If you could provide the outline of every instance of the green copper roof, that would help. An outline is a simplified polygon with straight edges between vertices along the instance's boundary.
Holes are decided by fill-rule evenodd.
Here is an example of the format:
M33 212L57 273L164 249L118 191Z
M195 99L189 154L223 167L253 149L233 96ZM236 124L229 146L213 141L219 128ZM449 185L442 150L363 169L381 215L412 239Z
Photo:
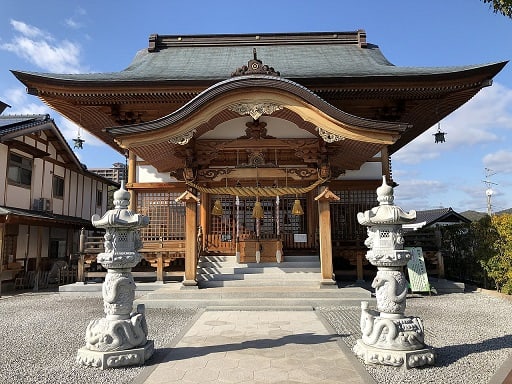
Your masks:
M149 48L140 50L127 68L119 72L107 73L72 74L54 74L30 73L54 79L81 81L160 81L165 80L188 81L217 81L229 78L233 72L253 59L253 51L255 47L258 60L280 72L281 76L291 79L361 77L389 76L393 77L444 74L479 68L486 65L477 65L442 67L401 67L391 64L384 56L376 45L367 44L364 31L350 32L291 34L240 35L150 36Z

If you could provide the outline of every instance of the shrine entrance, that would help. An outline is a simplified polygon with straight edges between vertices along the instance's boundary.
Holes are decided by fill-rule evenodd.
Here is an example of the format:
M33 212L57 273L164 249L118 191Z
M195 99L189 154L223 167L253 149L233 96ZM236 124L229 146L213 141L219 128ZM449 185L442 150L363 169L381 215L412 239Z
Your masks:
M311 208L307 197L300 196L263 197L258 199L262 207L263 217L254 219L253 214L256 201L255 197L239 197L237 206L237 197L226 195L210 195L211 209L219 200L223 211L220 215L209 214L209 221L206 248L210 251L228 252L234 254L236 247L236 240L244 241L258 238L262 240L279 239L285 254L308 251L318 251L318 243L315 235L311 236L309 227L317 227L308 223L308 218L312 216L310 212ZM299 214L294 213L293 209L297 204L298 200L303 213Z

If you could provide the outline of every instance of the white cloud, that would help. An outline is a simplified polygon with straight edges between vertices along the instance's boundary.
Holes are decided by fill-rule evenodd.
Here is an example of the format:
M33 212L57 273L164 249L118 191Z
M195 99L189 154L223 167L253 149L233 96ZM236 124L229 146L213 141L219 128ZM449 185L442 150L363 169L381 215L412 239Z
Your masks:
M0 49L11 52L42 69L52 72L61 73L78 73L82 71L80 63L80 46L76 43L71 42L67 40L57 41L49 34L37 28L16 20L11 20L11 24L17 34L8 42L0 45Z
M416 164L439 157L442 151L451 151L460 148L498 141L512 129L512 90L497 83L492 86L482 89L475 97L452 114L440 122L441 131L446 132L446 143L435 143L433 135L437 130L437 125L431 128L393 155L393 159L406 164Z
M400 185L394 189L395 203L405 209L410 209L421 210L435 208L432 206L438 207L449 203L445 201L441 201L433 203L430 201L433 196L439 195L446 191L446 187L442 182L434 180L430 180L412 179L404 178L403 183L395 178L393 179Z
M77 21L72 18L68 18L65 20L65 24L69 27L73 29L78 29L82 27L82 25L81 23Z
M1 98L3 100L8 104L12 106L22 105L23 104L28 102L27 97L27 95L23 87L19 87L17 88L13 88L5 90Z
M501 150L496 152L488 154L483 158L483 163L485 167L491 169L496 172L505 173L512 173L512 151Z
M79 7L74 11L74 16L72 16L64 20L65 25L73 29L79 29L83 27L84 26L84 22L78 20L85 18L83 17L87 15L86 9Z
M34 26L29 25L23 22L15 20L11 20L10 23L16 32L18 32L25 36L32 38L41 38L45 39L52 40L51 35L45 32Z

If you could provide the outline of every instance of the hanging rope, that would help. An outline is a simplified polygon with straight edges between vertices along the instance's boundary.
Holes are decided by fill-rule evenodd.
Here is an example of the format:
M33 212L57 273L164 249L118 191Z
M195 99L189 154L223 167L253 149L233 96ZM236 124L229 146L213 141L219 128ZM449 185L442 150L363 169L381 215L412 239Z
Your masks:
M254 197L258 196L263 197L273 197L287 195L291 195L304 194L309 192L318 186L327 181L327 179L322 179L320 178L312 184L306 187L232 187L217 187L211 188L200 186L188 181L185 183L201 192L205 193L223 195L228 195L244 197Z

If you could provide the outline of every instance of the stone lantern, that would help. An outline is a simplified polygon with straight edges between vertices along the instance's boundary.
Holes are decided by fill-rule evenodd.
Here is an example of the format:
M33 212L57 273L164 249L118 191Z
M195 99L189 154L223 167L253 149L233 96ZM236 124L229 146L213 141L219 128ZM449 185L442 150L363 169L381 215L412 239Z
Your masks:
M377 311L369 309L368 302L361 302L361 325L362 338L358 340L354 348L354 353L367 364L377 364L397 366L408 368L434 364L435 352L424 344L424 330L421 318L404 316L408 286L403 272L403 268L411 258L411 253L403 248L404 240L401 226L416 219L416 211L406 212L394 204L393 188L387 185L383 175L383 184L377 190L378 206L357 215L358 222L367 227L368 238L364 242L369 249L365 255L372 265L376 265L378 272L371 286L376 289Z
M92 226L105 229L104 242L104 252L97 255L97 261L108 270L102 288L105 318L90 321L86 331L86 346L79 350L77 356L77 363L102 369L132 365L141 365L154 353L154 344L152 340L147 340L148 333L143 304L138 305L136 311L132 311L135 294L135 283L130 270L140 262L141 257L137 250L141 248L142 244L139 235L139 228L149 225L149 218L128 210L130 199L130 193L126 191L122 182L119 190L114 193L114 202L115 208L106 212L102 218L95 214L92 218Z

